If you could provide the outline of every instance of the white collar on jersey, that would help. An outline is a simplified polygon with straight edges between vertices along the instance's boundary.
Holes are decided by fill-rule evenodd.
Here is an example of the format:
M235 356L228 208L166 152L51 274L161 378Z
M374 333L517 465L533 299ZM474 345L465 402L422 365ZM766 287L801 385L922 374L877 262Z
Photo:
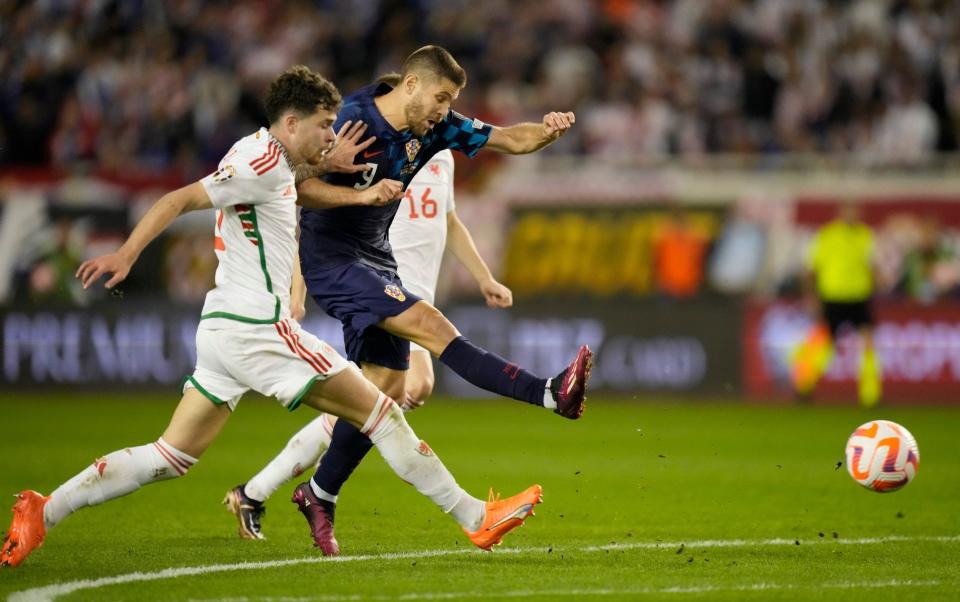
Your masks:
M288 165L289 169L293 170L294 166L286 148L276 137L271 134L267 128L264 128L265 131L270 140L274 141L280 149L283 156Z

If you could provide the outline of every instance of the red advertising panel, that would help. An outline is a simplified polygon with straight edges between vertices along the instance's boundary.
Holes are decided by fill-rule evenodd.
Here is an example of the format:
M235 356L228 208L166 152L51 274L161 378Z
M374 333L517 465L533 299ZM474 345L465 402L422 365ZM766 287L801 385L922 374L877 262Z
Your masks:
M911 303L877 302L874 307L876 323L875 340L883 374L883 401L902 403L960 403L960 303L925 306ZM756 399L790 398L789 363L791 354L812 326L811 317L797 304L785 302L747 304L743 324L743 380L746 396ZM839 336L830 366L814 393L814 401L856 402L856 386L860 356L860 341L854 332L846 332Z

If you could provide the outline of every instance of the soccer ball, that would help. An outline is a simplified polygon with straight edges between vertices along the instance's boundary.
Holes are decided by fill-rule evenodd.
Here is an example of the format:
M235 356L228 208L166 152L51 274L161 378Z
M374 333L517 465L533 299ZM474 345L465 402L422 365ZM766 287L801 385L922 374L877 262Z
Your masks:
M919 463L919 452L915 439L907 429L896 423L885 420L876 420L864 424L857 428L846 442L846 463L848 471L854 480L866 488L879 492L891 492L900 489L915 477Z

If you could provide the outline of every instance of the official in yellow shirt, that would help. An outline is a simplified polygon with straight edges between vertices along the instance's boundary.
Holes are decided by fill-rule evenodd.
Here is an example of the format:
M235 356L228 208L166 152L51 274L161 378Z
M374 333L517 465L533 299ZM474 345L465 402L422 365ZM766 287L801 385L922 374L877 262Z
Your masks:
M795 352L793 360L793 384L799 395L809 396L828 366L833 354L833 344L841 328L846 325L857 329L861 337L862 355L859 365L859 397L862 404L869 407L878 403L881 393L881 375L873 340L874 321L871 306L874 284L874 237L870 228L860 220L858 207L851 203L845 203L840 208L837 219L821 227L814 237L808 258L808 291L814 292L819 303L822 320Z

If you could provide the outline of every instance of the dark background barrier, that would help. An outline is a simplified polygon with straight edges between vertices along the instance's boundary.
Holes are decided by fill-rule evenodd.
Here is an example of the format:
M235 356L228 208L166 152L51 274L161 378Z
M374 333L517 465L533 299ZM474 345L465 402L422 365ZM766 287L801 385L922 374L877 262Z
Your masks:
M949 303L920 307L912 303L888 301L879 301L874 304L876 323L875 340L883 373L884 400L911 403L936 401L947 403L960 403L960 305ZM787 361L794 346L800 342L812 323L810 317L799 305L785 302L752 303L745 306L743 325L743 381L745 394L754 399L789 398ZM816 392L816 398L835 401L856 399L856 379L859 354L859 342L852 332L845 332L837 342L835 356Z
M595 391L631 395L650 392L700 393L710 395L732 395L739 391L739 304L734 300L674 302L660 298L626 303L599 302L586 306L580 303L522 304L509 311L462 305L450 307L447 314L464 336L546 377L556 374L572 357L580 343L590 344L597 353L592 385ZM199 308L150 305L119 299L84 310L64 308L9 310L2 315L2 379L5 386L24 387L57 384L100 386L118 384L173 386L192 371L195 355L194 337ZM303 326L343 352L342 337L339 324L312 306ZM483 394L440 367L438 391L463 397Z

